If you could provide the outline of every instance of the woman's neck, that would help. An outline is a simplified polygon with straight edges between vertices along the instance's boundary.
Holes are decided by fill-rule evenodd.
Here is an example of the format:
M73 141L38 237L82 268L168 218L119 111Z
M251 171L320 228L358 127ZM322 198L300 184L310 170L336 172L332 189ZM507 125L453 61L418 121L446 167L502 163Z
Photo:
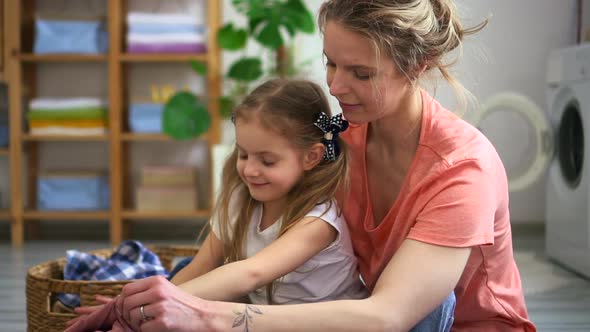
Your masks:
M390 152L394 151L396 154L400 152L411 153L415 152L418 146L421 128L422 110L422 97L420 88L410 90L406 98L402 98L401 102L397 106L398 110L390 110L389 115L370 123L369 130L368 142L374 146L378 146Z

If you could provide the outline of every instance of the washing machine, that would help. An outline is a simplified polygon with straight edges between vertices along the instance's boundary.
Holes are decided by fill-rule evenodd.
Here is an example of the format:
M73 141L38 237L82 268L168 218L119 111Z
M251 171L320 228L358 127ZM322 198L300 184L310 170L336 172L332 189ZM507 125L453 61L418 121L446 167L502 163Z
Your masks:
M534 132L533 157L526 170L517 176L509 176L509 188L511 193L521 191L529 187L543 176L547 176L545 207L546 231L546 251L549 257L577 272L590 278L590 89L590 44L583 44L578 46L557 50L550 55L547 71L546 102L548 116L527 96L511 92L504 92L493 96L482 104L481 112L477 112L472 122L477 128L492 113L499 111L515 112L525 119Z
M590 44L558 50L551 55L548 67L547 82L547 106L550 113L550 120L555 144L549 166L546 199L546 247L548 255L590 278L590 162L589 158L590 154Z

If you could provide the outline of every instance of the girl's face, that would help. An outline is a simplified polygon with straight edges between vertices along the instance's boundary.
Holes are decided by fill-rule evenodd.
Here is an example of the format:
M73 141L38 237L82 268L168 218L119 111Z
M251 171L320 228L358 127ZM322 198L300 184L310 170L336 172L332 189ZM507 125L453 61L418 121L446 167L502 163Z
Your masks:
M405 76L398 71L394 63L390 58L382 56L378 64L374 53L372 44L362 35L349 31L341 25L332 21L328 21L325 27L323 44L327 70L327 82L330 89L330 94L338 99L344 115L348 121L359 124L374 121L399 109L404 97L410 92L411 85Z
M302 177L305 170L309 169L305 164L303 152L296 148L284 137L262 125L255 117L248 120L241 118L236 119L236 144L238 149L237 170L241 178L247 186L253 198L264 203L268 203L282 200Z

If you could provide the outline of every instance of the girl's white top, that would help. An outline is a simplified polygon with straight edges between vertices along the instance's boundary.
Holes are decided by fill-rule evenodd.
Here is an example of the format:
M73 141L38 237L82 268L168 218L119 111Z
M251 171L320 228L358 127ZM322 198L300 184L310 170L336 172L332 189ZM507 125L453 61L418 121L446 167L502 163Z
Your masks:
M337 239L333 243L310 259L294 271L287 274L275 282L275 288L273 300L277 304L294 304L346 299L359 299L367 297L368 293L359 276L357 261L353 251L348 229L342 215L338 215L337 203L333 201L330 208L328 203L316 205L305 217L317 217L332 226L338 233ZM264 230L260 230L260 225L263 208L261 204L255 209L249 224L245 252L248 258L253 256L274 241L277 237L280 230L281 219ZM266 286L248 294L252 304L268 304L266 294ZM211 224L213 233L219 238L220 226L216 219L212 217ZM236 217L230 213L230 217L235 223ZM239 212L240 209L232 208L232 211Z

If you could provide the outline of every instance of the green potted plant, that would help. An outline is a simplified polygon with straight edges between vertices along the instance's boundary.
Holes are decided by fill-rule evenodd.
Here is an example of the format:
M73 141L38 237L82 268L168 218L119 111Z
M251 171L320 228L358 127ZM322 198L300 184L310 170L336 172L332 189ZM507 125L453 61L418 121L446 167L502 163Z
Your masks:
M289 77L297 73L291 50L288 45L300 33L313 33L315 29L313 16L302 0L232 0L232 4L238 13L244 15L247 21L247 27L238 27L231 23L225 24L218 32L218 42L221 49L232 52L241 52L241 56L230 64L228 71L224 76L224 82L226 94L220 97L220 116L225 119L230 118L232 108L251 90L253 84L264 78L276 76ZM211 121L206 102L189 91L181 91L172 96L165 105L163 117L163 131L174 139L188 139L196 137L204 133L209 129ZM206 72L206 67L203 63L196 61L191 61L191 67L198 74L203 76ZM248 54L247 44L251 41L263 48L263 52L254 55ZM268 61L263 61L266 55Z

